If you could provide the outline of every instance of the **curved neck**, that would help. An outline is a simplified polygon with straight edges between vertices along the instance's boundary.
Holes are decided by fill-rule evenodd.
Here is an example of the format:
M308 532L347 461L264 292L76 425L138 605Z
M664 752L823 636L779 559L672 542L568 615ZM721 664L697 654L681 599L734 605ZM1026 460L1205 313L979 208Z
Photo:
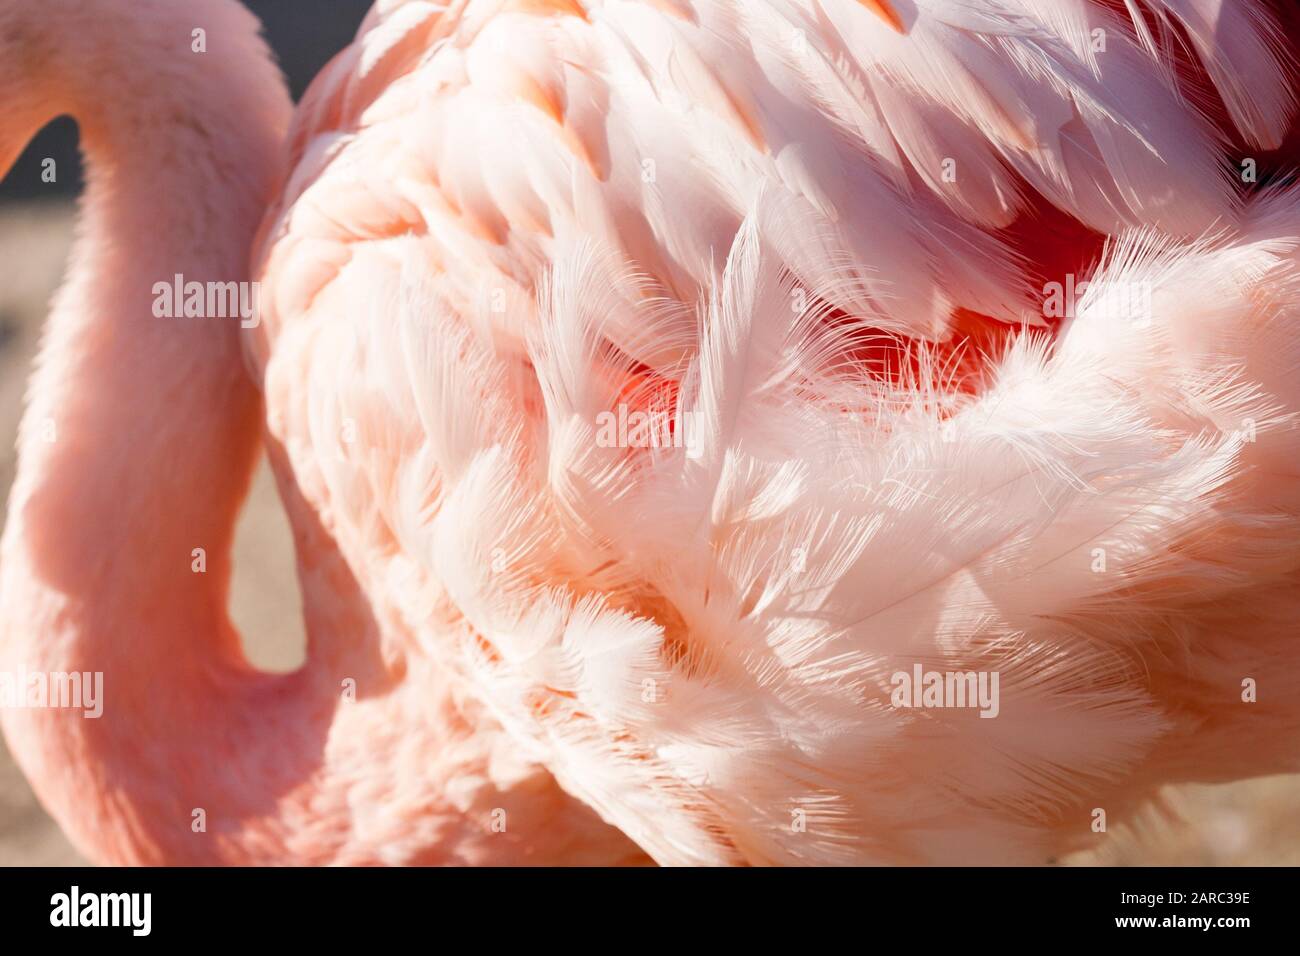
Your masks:
M280 446L266 442L295 535L308 639L307 664L293 675L271 676L250 669L226 613L233 529L262 437L260 398L241 361L240 318L156 307L160 283L247 282L248 251L269 192L276 188L289 103L250 15L235 0L45 0L40 4L0 4L0 90L7 64L44 64L34 95L0 99L0 159L57 112L71 112L82 126L88 185L68 282L55 302L20 431L19 464L0 552L0 673L102 675L101 716L88 717L84 708L0 708L6 740L42 802L85 855L107 863L247 863L632 862L645 858L622 834L558 788L551 775L512 747L498 724L427 654L406 654L413 639L397 611L371 607L336 545L296 486ZM209 56L197 67L188 43L194 24L206 26ZM464 627L449 607L420 627ZM491 825L498 812L510 819L509 833ZM12 57L14 38L33 45ZM74 56L57 45L85 44Z
M78 845L111 862L205 861L247 858L249 839L236 846L222 837L260 817L314 772L339 684L317 669L279 678L253 674L244 663L226 608L233 530L260 444L260 398L241 361L240 316L220 306L200 318L159 300L160 283L247 283L249 245L277 173L290 104L250 15L226 0L191 5L145 1L134 4L84 4L103 15L89 36L109 37L83 56L58 53L34 99L78 119L86 158L87 188L69 279L55 301L20 431L19 460L0 557L0 671L50 681L65 673L103 674L102 717L89 719L80 709L12 705L0 711L10 746L46 805ZM85 32L53 16L49 43L84 40ZM208 53L196 53L190 41L194 24L206 27ZM143 43L152 46L151 58L133 55ZM3 129L6 138L35 131Z

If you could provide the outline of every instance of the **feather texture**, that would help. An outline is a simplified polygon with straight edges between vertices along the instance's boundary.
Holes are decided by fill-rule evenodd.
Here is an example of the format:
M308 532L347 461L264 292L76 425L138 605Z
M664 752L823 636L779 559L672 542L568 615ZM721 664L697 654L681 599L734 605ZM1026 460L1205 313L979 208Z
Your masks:
M378 599L398 609L420 641L558 781L663 863L1041 862L1080 842L1092 806L1127 806L1164 781L1276 771L1294 764L1282 747L1232 748L1262 714L1294 730L1295 708L1233 706L1242 679L1265 667L1278 688L1300 688L1286 623L1295 614L1297 281L1300 217L1294 192L1264 194L1242 208L1212 118L1191 104L1168 57L1168 32L1184 30L1242 138L1275 144L1295 110L1274 22L1249 6L1196 0L1101 5L1079 0L921 0L897 6L899 22L855 0L429 4L380 4L354 47L321 76L300 112L294 178L263 232L269 311L249 350L305 495L339 533L351 563L402 570L372 575ZM996 230L1043 202L1112 240L1075 312L1058 328L1032 302L1028 265ZM999 715L896 707L891 681L914 668L999 675ZM958 382L950 346L959 310L990 316L1011 330ZM462 628L426 627L436 606L454 607Z

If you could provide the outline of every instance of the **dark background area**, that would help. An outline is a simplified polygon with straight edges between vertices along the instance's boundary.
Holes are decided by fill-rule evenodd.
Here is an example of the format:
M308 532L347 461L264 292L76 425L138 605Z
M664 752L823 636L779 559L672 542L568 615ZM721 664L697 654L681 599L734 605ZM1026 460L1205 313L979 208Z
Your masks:
M300 98L310 81L324 64L351 41L373 0L244 0L245 4L260 17L296 100ZM77 195L81 189L80 158L78 154L76 125L69 117L63 117L51 124L36 137L0 187L0 200ZM41 182L41 163L46 157L55 159L59 173L57 184ZM41 0L22 0L33 4Z

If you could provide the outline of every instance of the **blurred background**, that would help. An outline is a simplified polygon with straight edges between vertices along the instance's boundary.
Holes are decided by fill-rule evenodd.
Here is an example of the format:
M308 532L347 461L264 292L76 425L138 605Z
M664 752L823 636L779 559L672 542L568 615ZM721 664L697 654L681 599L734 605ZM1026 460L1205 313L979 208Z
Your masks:
M64 272L80 185L76 125L64 118L52 124L36 138L0 188L0 508L5 503L14 468L13 445L21 409L22 392L48 303ZM1166 811L1112 835L1103 848L1061 862L1130 865L1300 865L1300 777L1277 777L1220 787L1184 787L1165 792ZM266 468L262 468L241 520L236 545L231 614L248 639L247 651L253 662L269 670L289 670L301 662L304 645L289 533ZM372 0L245 0L261 18L297 99L318 70L350 41ZM0 741L0 865L56 865L84 863L42 809ZM56 160L58 182L41 182L41 162L48 157Z

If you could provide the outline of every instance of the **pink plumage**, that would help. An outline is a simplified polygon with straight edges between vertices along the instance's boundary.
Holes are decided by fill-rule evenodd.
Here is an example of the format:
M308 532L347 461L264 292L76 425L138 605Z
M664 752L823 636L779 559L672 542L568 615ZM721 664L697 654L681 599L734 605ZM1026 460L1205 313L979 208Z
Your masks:
M294 116L250 15L229 0L0 3L0 171L40 125L66 109L81 121L90 174L80 239L31 386L0 564L0 668L104 673L103 718L33 708L0 711L9 744L43 801L81 849L104 862L570 863L769 864L1043 862L1095 840L1096 810L1121 821L1166 784L1297 770L1300 453L1300 193L1265 181L1292 156L1296 64L1276 9L1250 0L379 0L353 43L319 75ZM224 613L233 522L263 446L293 525L309 640L307 665L288 677L253 672ZM258 322L159 317L156 285L175 276L202 283L258 282ZM212 52L186 45L200 18Z

